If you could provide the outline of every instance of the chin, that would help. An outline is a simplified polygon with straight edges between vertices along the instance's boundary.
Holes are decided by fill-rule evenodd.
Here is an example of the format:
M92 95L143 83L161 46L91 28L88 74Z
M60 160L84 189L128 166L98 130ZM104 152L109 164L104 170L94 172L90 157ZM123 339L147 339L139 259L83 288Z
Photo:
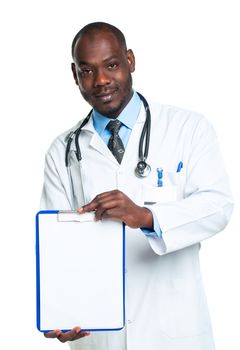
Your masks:
M121 104L110 103L107 103L103 104L94 106L94 110L95 109L101 114L110 118L116 118L121 112L122 111Z
M121 113L122 109L119 108L121 107L110 107L112 108L107 108L103 110L101 114L105 115L106 117L113 118L117 118L120 113Z

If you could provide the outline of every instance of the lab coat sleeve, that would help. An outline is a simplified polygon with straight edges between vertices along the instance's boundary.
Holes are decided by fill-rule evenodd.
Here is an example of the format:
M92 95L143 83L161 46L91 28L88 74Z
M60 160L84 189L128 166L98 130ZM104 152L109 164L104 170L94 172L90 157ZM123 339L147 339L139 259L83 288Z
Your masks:
M224 166L219 149L217 139L213 129L206 119L202 118L193 133L189 135L191 141L188 146L190 150L183 160L185 168L179 176L184 176L184 180L182 192L182 199L174 202L166 202L153 205L151 209L157 216L162 233L162 237L158 238L150 237L148 239L153 250L160 255L166 254L198 243L208 238L224 229L230 218L233 207L233 202L228 182L228 177L225 171Z
M157 218L155 213L152 210L153 220L153 229L149 229L141 228L141 230L146 236L151 237L161 237L162 232ZM151 207L148 206L147 208L151 211Z
M42 210L71 210L70 198L68 198L67 191L59 175L52 152L51 153L53 146L48 152L46 156L45 163L44 178L44 182L40 206ZM64 155L64 150L61 150L63 153Z

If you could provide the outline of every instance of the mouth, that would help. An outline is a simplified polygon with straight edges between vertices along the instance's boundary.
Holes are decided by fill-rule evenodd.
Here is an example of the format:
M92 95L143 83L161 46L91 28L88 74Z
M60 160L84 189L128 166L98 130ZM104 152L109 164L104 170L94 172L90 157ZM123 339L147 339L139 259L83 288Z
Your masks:
M114 90L112 91L107 91L100 93L94 95L95 98L100 101L104 103L111 102L113 98L117 91L118 90Z

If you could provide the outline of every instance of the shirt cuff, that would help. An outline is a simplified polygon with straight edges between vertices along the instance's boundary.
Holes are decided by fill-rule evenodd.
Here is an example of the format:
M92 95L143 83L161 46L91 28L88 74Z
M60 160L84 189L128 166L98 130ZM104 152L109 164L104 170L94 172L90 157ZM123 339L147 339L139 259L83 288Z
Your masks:
M156 214L150 209L152 208L146 207L148 209L152 212L153 218L153 229L140 228L145 235L149 237L161 238L162 236L162 231L159 224Z

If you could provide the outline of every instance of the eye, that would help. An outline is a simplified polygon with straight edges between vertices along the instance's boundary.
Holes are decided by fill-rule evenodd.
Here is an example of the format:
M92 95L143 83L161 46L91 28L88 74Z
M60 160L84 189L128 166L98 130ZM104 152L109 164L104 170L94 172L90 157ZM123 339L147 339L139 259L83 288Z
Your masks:
M83 76L92 75L93 74L93 70L88 68L84 68L80 69L80 74Z
M108 65L108 69L113 70L115 70L118 66L118 64L116 63L111 63Z

